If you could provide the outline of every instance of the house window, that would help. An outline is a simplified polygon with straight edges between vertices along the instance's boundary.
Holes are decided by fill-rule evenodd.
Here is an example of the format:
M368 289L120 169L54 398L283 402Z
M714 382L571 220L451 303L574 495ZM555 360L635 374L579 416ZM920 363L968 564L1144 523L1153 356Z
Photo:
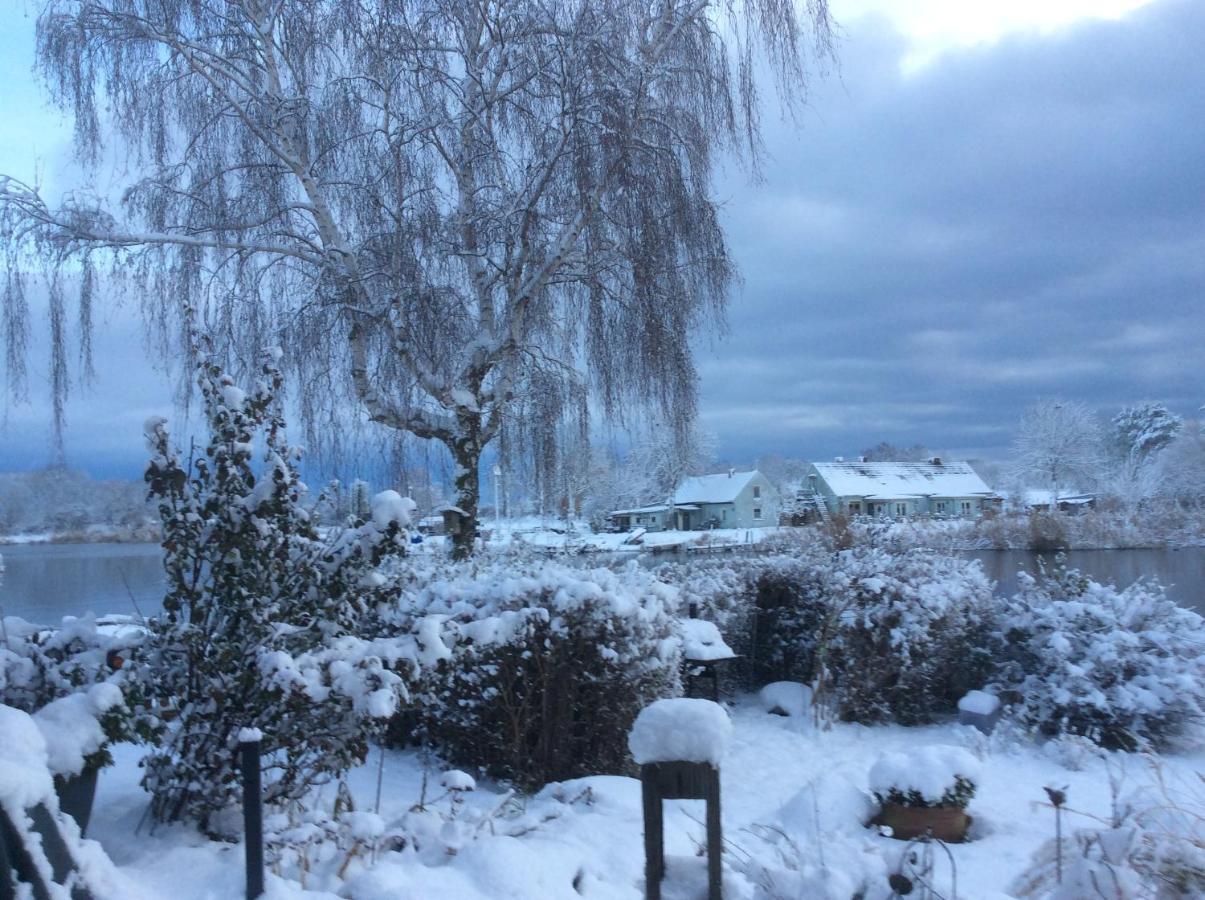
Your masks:
M860 514L861 510L861 506L860 502L850 502L847 506L848 512L851 514Z
M761 494L760 493L760 486L754 484L753 489L753 498L756 499L760 498Z
M942 514L946 513L947 503L944 501L938 501L936 504L936 509L937 513Z
M722 518L723 520L727 520L728 513L728 509L723 509L722 512Z
M755 507L753 510L753 518L756 520L762 520L762 507Z
M905 516L907 513L907 507L905 503L896 503L896 516Z
M961 507L963 515L971 515L971 503L968 501L964 501L961 503Z

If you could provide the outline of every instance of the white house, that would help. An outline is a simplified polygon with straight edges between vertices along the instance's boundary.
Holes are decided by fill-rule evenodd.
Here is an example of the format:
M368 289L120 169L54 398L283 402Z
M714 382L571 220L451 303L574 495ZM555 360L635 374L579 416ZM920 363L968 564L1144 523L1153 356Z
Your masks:
M837 514L852 516L909 517L920 516L947 517L978 516L985 508L998 504L999 498L967 462L945 461L935 457L926 462L849 462L843 461L811 463L800 498L814 502L822 516Z
M778 524L780 500L777 490L758 470L742 472L731 470L727 473L687 477L675 491L671 502L615 511L609 517L620 531L641 527L651 531L668 529L681 530L698 530L716 528L751 528Z

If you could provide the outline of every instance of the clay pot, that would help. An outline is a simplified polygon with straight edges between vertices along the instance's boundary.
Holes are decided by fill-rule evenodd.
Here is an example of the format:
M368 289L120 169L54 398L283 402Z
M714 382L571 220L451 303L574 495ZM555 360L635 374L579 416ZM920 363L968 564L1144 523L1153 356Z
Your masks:
M884 803L874 823L892 828L892 837L901 840L911 840L931 832L934 837L948 843L963 842L972 819L962 808L953 806L915 807L892 803Z

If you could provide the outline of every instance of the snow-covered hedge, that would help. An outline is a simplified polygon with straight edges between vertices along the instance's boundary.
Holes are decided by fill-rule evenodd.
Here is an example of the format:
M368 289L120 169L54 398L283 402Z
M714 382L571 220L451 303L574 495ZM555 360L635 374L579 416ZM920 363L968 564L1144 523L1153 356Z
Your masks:
M882 550L839 552L828 574L825 596L826 645L817 646L816 669L831 679L836 708L843 720L863 722L897 721L906 724L922 723L955 710L958 698L984 682L992 670L988 640L994 622L995 600L990 582L978 562L921 551L891 554Z
M871 546L834 552L816 543L802 544L785 553L754 559L716 561L695 567L661 567L656 574L664 580L682 579L682 595L697 606L701 617L716 620L729 644L745 657L744 666L753 686L783 680L815 685L817 702L824 702L843 719L869 723L895 720L907 724L930 721L934 716L954 712L958 698L968 690L982 686L992 672L989 647L995 607L991 584L978 563L923 550L895 551Z
M1205 716L1205 622L1199 614L1174 604L1157 582L1138 582L1124 589L1094 582L1074 570L1058 569L1037 579L1021 573L1018 591L1005 605L1002 621L1001 665L998 674L1004 698L1022 722L1044 735L1074 734L1088 737L1103 746L1128 749L1148 745L1158 748Z
M552 563L480 560L414 573L387 618L405 630L416 616L440 618L445 631L456 639L450 654L425 679L415 699L424 732L453 760L483 767L524 787L595 773L627 770L627 732L640 709L652 700L679 692L680 641L673 618L679 603L678 592L633 565L620 570L578 568Z

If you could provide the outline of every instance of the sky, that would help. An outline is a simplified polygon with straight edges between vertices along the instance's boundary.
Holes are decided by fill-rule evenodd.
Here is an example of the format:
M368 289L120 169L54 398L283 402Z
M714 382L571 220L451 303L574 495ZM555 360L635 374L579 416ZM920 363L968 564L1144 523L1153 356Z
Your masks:
M716 185L741 283L731 300L727 335L699 342L701 417L724 459L748 463L767 453L821 459L856 453L883 440L902 446L920 443L952 457L1005 458L1023 409L1043 396L1077 399L1107 415L1128 403L1154 398L1183 416L1195 416L1205 397L1201 350L1205 319L1205 71L1194 36L1205 33L1205 4L1195 0L978 0L833 0L841 32L838 69L812 85L809 107L797 124L767 113L767 155L758 184L731 167ZM97 332L98 381L76 389L68 408L67 461L99 475L135 476L143 466L142 423L152 413L172 414L171 385L148 361L134 309L108 309ZM43 183L51 197L74 184L69 124L49 109L32 75L32 23L26 16L0 34L0 172ZM51 459L43 353L34 352L30 405L6 405L0 437L0 471L33 467ZM34 334L44 346L44 323Z

